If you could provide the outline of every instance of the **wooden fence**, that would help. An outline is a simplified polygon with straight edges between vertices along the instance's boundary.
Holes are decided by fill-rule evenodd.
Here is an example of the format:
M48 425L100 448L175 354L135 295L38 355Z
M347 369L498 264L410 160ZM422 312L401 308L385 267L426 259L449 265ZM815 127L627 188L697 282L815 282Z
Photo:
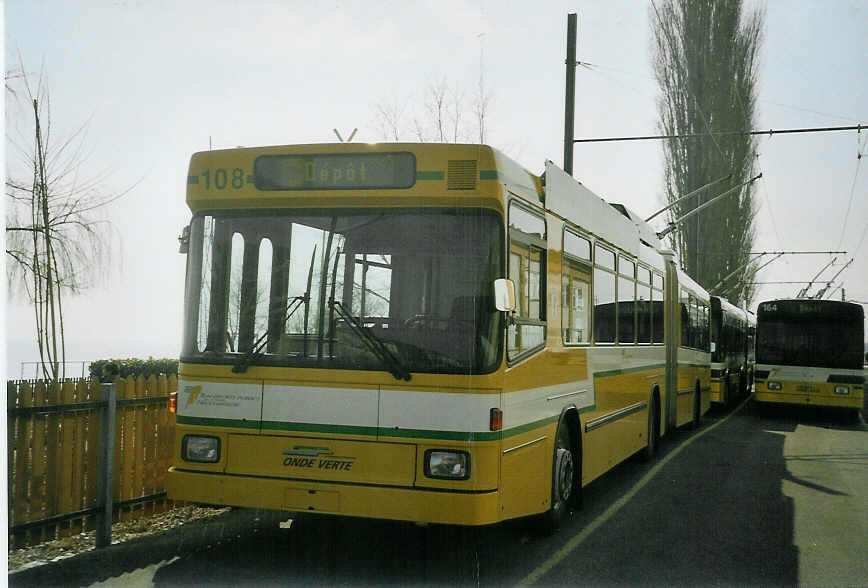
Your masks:
M7 386L9 528L10 548L67 536L95 528L98 513L100 425L100 416L107 404L98 381L81 379L50 385L40 381L8 381ZM116 401L113 470L110 474L114 507L114 520L128 520L166 510L172 506L165 493L165 479L173 455L174 435L174 419L168 410L168 395L177 390L177 377L152 377L145 379L115 379Z

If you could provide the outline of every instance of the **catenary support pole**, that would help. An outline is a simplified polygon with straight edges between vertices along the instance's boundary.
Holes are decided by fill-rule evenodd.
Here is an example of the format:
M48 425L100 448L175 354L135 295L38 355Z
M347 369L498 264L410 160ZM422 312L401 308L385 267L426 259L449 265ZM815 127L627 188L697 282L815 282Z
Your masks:
M576 57L577 13L568 13L566 65L565 129L564 150L564 171L571 175L573 174L574 123L575 105L575 72L577 64Z

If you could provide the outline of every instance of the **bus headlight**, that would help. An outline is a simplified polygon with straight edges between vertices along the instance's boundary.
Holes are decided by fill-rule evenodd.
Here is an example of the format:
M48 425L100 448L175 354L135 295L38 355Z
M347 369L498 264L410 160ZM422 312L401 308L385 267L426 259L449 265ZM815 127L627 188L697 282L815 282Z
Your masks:
M219 461L220 457L220 440L216 437L191 435L187 435L183 437L182 446L182 458L187 461L206 463L215 463Z
M461 480L469 478L470 468L470 456L468 452L440 449L434 449L425 451L424 466L424 472L426 476L431 478Z
M767 382L767 388L770 390L781 390L781 383L779 382L774 381L771 381Z
M848 395L850 392L849 387L847 386L836 385L834 389L834 393L836 394L843 395Z

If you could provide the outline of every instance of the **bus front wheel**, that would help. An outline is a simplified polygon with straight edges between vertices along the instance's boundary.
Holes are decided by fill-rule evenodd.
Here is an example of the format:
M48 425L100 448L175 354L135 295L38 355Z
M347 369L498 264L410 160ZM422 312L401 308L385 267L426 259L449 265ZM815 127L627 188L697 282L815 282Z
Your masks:
M557 531L569 510L571 503L575 502L577 464L568 426L563 419L559 424L556 438L553 459L552 472L551 504L549 510L541 516L540 520L542 533L549 535Z

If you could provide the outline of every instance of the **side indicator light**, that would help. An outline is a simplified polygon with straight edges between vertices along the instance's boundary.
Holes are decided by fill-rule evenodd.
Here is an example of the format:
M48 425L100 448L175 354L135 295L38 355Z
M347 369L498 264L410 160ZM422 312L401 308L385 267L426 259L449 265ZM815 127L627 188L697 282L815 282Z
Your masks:
M490 408L490 431L498 431L502 430L503 420L503 413L501 409L497 408Z
M168 409L171 414L177 414L177 392L169 394L168 405Z

